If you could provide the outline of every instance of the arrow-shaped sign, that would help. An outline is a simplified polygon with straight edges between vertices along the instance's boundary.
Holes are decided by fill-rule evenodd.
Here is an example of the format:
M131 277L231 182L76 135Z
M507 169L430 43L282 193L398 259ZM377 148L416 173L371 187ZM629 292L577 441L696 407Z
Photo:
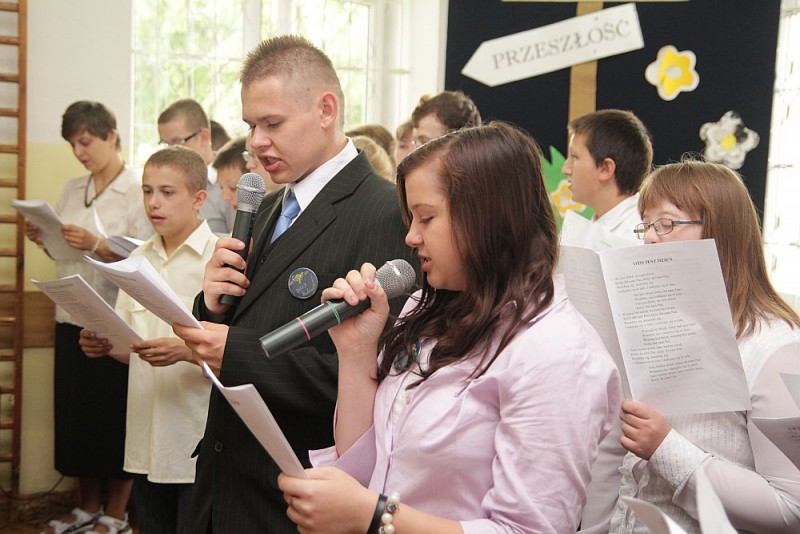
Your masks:
M534 29L483 42L463 68L462 74L492 87L558 70L582 63L643 48L644 44L635 4L626 4Z

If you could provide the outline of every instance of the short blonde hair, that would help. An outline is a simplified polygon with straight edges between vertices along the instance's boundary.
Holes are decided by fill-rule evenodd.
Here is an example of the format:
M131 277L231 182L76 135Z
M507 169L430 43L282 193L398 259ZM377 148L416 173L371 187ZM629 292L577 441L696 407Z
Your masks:
M175 145L160 149L149 157L144 166L145 171L149 167L169 167L181 171L185 176L187 188L193 193L207 188L208 180L208 170L206 165L201 156L192 150L182 146Z
M387 152L372 139L363 135L352 137L352 141L355 147L365 152L367 158L375 171L383 177L393 182L395 181L395 168Z
M298 83L302 82L332 93L336 96L339 102L339 127L343 127L345 101L339 78L329 57L305 38L293 35L282 35L273 37L263 41L247 54L240 75L240 81L244 88L252 82L273 76L283 76Z

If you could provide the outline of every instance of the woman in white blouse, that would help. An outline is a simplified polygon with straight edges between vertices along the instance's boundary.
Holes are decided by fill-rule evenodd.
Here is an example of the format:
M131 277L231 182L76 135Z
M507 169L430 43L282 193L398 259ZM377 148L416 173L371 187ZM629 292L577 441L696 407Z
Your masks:
M124 521L132 480L122 469L125 429L127 386L127 366L110 358L87 358L78 345L81 317L72 317L60 308L56 308L54 389L55 411L55 467L62 475L79 478L80 504L69 515L50 522L45 533L82 532L88 529L104 514ZM69 246L100 261L108 262L122 259L109 249L98 225L98 219L108 235L122 235L143 239L154 233L144 210L140 176L126 165L120 151L121 145L114 114L99 102L78 101L68 107L62 118L62 136L70 145L75 156L89 173L66 183L55 209L63 221L62 235ZM56 273L59 278L79 273L113 308L118 289L81 259L56 259ZM28 238L41 245L41 231L29 222L26 227ZM105 525L98 525L96 531L107 532ZM104 504L101 499L105 491L108 497Z
M622 407L622 444L628 451L622 467L621 496L633 496L656 505L689 532L698 532L695 471L703 466L735 529L757 533L800 532L800 470L749 422L751 417L800 417L800 411L780 378L781 373L800 374L800 317L780 298L768 280L757 214L740 176L726 167L710 163L690 161L662 166L647 178L640 193L639 208L644 222L637 229L647 243L708 238L715 239L729 300L735 330L751 396L751 411L665 417L642 402L624 401ZM650 532L620 499L611 522L611 532Z

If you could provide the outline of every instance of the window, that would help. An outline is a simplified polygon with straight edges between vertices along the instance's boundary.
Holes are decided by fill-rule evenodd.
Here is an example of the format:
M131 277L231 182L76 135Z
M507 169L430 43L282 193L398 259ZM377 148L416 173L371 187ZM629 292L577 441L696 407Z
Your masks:
M797 208L797 201L800 197L800 153L796 150L800 139L800 69L796 68L800 60L800 0L783 0L776 58L776 77L770 145L770 151L764 223L764 236L767 264L773 284L796 309L800 309L800 279L797 275L800 270L800 212Z
M337 69L345 96L345 124L350 126L377 121L391 128L404 119L395 107L408 72L400 66L400 40L404 9L404 0L137 0L134 5L134 58L133 163L140 168L158 144L156 121L161 110L176 99L190 97L201 103L211 118L223 124L233 137L247 132L241 120L240 88L238 78L242 57L262 39L277 34L294 33L303 35L328 54Z

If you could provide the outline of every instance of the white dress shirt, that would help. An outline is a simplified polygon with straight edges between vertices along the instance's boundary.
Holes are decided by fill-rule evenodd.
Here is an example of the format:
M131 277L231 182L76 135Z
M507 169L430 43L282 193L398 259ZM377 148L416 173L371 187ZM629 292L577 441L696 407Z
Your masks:
M155 483L190 483L194 482L195 460L191 454L202 437L206 421L211 383L203 375L200 367L192 363L182 362L163 367L154 367L140 359L137 354L131 353L130 360L124 468L128 472L147 475L148 480ZM130 255L146 257L165 281L176 293L188 310L192 309L194 298L201 289L206 264L212 255L217 239L205 221L167 258L160 236L155 235ZM138 333L146 340L166 337L175 338L172 328L125 293L121 291L116 306L117 313Z

